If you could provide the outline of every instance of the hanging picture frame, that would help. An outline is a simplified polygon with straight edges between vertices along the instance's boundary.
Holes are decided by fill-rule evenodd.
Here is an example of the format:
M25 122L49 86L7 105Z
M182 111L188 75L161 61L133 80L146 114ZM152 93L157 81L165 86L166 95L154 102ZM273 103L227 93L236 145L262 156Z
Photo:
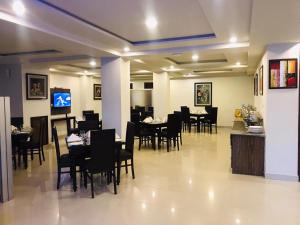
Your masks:
M263 84L263 65L262 65L259 70L259 93L262 97L264 91Z
M258 75L257 72L254 76L254 96L258 96Z
M94 84L93 92L94 100L101 100L102 98L102 91L101 84Z
M194 86L194 105L197 106L211 106L212 104L212 82L203 82L199 83L195 83Z
M269 60L269 89L286 89L297 88L298 84L298 61L295 57L291 59L279 59Z
M29 100L39 100L48 99L48 75L36 74L27 73L26 76L26 99Z

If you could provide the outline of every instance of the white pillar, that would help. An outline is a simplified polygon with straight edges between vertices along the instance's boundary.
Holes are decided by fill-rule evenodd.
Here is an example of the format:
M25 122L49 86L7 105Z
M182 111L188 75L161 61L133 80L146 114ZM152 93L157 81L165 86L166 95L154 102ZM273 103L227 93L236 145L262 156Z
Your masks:
M101 72L102 94L102 115L103 129L116 129L116 133L124 139L125 138L127 121L131 120L130 119L130 61L119 57L109 57L101 59Z
M169 73L164 72L159 74L154 73L153 76L153 95L152 100L153 98L154 116L156 118L162 118L167 117L167 116L170 112L170 80L168 74Z
M0 202L5 202L11 200L13 197L13 185L12 162L12 154L11 133L11 128L10 124L11 120L10 107L10 101L9 97L0 97Z

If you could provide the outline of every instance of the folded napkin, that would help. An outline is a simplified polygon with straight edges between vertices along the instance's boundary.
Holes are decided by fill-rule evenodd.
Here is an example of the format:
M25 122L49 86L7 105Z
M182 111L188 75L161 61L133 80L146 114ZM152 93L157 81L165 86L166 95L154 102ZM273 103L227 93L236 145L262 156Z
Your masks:
M143 122L148 123L149 123L153 122L153 118L152 117L148 117L144 119Z
M79 142L83 140L78 136L74 134L72 134L67 138L67 142L69 143L74 142Z
M77 142L72 142L68 144L69 148L71 146L83 145L83 141L79 141Z
M17 129L18 128L12 125L11 126L11 131L16 131Z

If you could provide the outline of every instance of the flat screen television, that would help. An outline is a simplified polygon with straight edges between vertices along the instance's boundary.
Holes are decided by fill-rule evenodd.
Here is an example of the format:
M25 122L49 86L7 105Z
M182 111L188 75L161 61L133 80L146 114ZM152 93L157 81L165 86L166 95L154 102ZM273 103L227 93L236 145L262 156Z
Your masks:
M53 95L53 107L56 108L71 107L71 93L67 92L54 92Z

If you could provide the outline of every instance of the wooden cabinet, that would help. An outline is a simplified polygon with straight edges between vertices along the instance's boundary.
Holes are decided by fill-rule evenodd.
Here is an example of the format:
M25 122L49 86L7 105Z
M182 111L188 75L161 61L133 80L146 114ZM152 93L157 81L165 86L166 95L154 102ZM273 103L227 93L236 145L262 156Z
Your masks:
M265 143L265 138L264 134L251 134L247 133L245 128L243 122L235 122L230 136L231 142L231 161L232 173L237 174L244 174L249 175L264 176L264 161L265 149L264 151Z

